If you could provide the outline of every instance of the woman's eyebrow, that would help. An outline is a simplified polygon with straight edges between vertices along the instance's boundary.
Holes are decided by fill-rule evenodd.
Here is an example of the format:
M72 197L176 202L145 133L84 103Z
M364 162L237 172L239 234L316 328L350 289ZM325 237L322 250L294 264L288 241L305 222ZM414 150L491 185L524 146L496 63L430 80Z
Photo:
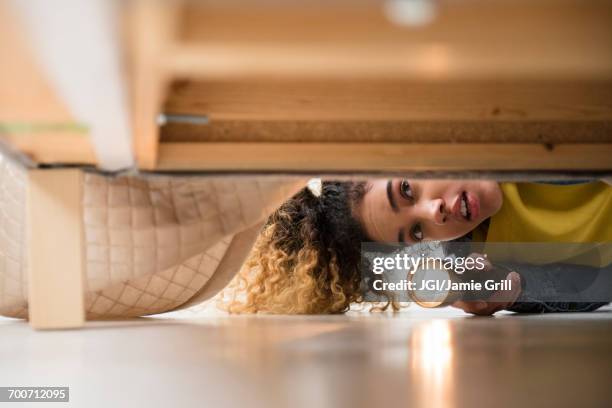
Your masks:
M386 192L387 190L387 197L391 208L395 213L399 212L399 209L395 200L392 189L393 189L392 182L391 178L390 180L389 178L387 185Z

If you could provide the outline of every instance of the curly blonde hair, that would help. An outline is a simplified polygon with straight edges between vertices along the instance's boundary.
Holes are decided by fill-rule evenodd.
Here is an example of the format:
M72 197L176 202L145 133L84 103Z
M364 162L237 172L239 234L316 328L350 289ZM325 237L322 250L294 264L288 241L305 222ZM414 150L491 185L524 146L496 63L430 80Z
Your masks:
M230 286L230 298L223 301L223 308L232 313L317 314L342 313L348 311L352 304L363 302L363 288L360 251L362 242L368 240L361 226L354 216L354 208L361 201L367 190L366 182L323 182L321 197L316 197L307 189L303 189L272 214L256 242L242 269ZM385 309L391 304L395 311L399 307L390 299L381 309Z

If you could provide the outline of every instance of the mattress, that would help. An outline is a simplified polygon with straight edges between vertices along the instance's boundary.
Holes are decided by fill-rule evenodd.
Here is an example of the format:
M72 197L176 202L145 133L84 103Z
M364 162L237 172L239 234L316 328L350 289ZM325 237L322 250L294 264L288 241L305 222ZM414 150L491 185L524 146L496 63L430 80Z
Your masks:
M288 176L225 176L111 175L83 172L83 224L85 239L86 282L85 297L86 311L88 319L140 316L165 312L207 300L231 280L250 249L260 227L270 213L306 183L305 179ZM0 159L0 314L10 317L27 318L26 208L26 170L5 159Z

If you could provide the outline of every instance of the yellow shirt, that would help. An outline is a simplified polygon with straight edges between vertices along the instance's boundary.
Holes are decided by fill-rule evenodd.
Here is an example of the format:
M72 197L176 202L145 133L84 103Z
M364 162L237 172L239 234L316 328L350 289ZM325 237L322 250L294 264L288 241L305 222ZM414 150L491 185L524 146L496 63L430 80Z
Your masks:
M516 252L504 250L497 254L496 259L515 260L520 254L520 261L539 264L555 262L565 262L590 265L609 265L612 261L612 186L597 181L585 183L566 185L535 183L502 183L503 203L499 212L492 217L486 235L486 243L569 243L561 245L535 245L516 246ZM489 249L496 245L485 245ZM592 243L606 243L598 245ZM526 251L527 246L532 249Z

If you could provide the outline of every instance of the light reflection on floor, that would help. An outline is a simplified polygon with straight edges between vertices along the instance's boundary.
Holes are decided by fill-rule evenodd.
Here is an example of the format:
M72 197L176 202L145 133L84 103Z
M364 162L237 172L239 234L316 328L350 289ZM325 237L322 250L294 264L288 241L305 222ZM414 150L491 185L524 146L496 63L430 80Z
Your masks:
M412 350L410 365L411 376L416 385L414 388L416 393L415 398L417 405L426 406L433 408L450 407L453 401L453 343L451 326L447 320L436 319L417 325L412 335L410 345ZM436 390L433 394L430 390Z

